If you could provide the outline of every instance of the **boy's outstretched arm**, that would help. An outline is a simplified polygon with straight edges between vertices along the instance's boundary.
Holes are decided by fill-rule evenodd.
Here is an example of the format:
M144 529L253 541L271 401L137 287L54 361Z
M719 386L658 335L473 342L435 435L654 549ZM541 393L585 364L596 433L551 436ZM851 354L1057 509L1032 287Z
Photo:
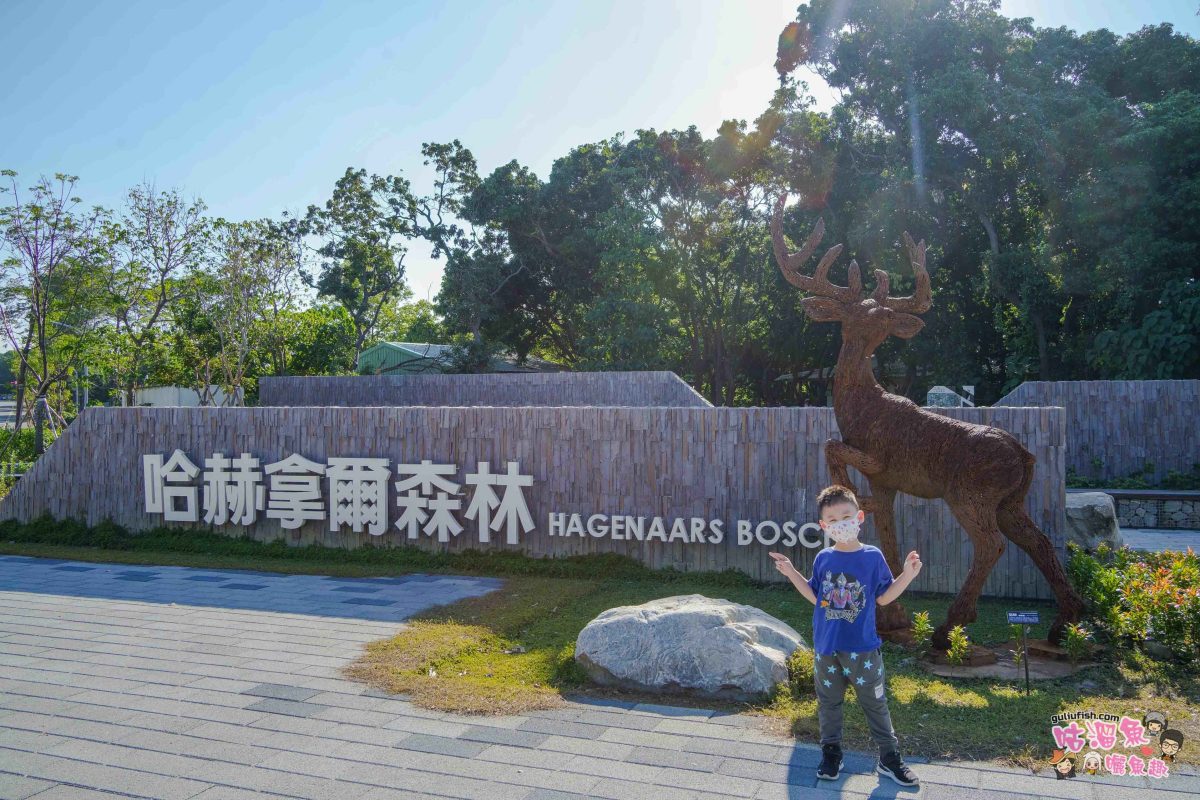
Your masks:
M920 572L922 563L918 554L915 550L909 553L904 563L901 575L895 579L887 591L877 597L878 605L887 605L899 597Z
M796 569L788 558L781 553L769 552L778 570L788 578L802 596L815 606L817 602L815 594L802 574Z

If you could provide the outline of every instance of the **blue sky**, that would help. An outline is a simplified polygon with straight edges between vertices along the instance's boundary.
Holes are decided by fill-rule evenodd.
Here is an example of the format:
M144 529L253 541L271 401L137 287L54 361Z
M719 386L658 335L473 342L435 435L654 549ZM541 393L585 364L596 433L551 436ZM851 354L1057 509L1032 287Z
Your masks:
M638 128L698 127L709 137L726 118L754 119L777 84L773 63L777 34L794 16L797 0L525 0L500 3L470 0L231 2L208 0L202 3L6 0L0 4L0 73L6 77L0 112L0 168L16 169L26 185L42 173L66 172L80 176L79 193L86 203L117 206L127 188L146 179L203 198L213 214L233 219L273 216L324 201L347 166L409 177L417 191L427 191L429 175L418 154L421 142L459 139L475 153L483 175L514 157L545 178L553 161L574 146ZM1170 21L1180 30L1200 37L1199 0L1003 0L1008 16L1032 16L1039 25L1129 32L1147 24ZM416 242L406 263L416 297L436 295L442 267Z

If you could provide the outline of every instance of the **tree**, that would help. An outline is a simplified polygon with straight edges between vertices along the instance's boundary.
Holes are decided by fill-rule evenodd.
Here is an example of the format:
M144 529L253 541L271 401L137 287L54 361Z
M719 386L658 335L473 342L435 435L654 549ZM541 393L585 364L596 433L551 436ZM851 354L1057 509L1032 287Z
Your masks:
M395 341L446 344L450 343L449 337L433 303L427 300L421 299L387 307L382 312L372 344L381 341ZM407 292L404 296L406 301L412 296Z
M322 259L320 276L306 275L306 282L317 289L320 295L334 300L346 309L355 329L355 359L376 326L384 306L395 302L404 285L404 239L412 235L411 218L412 197L408 181L398 177L368 176L365 170L349 168L337 182L332 195L323 208L311 205L297 232L303 235L316 235L324 241L316 250Z
M1032 362L1029 373L1048 380L1081 368L1088 316L1096 313L1100 260L1095 248L1096 230L1082 224L1069 199L1083 196L1108 174L1137 187L1146 183L1146 160L1115 164L1115 145L1138 125L1126 102L1109 91L1121 83L1113 62L1122 46L1103 47L1106 36L1079 37L1067 29L1035 29L1031 20L1003 18L994 0L868 0L847 6L845 16L834 15L832 0L819 0L799 9L798 21L809 44L803 55L831 85L845 92L839 107L862 124L878 127L893 144L883 166L898 187L907 185L910 207L938 222L932 241L966 240L959 231L970 221L984 237L981 249L961 254L980 263L994 322L1004 331L1007 355L989 358L1017 371L1004 381L1011 384L1026 377L1024 364ZM977 268L962 264L974 276Z
M185 274L199 268L206 258L212 223L204 215L205 206L201 200L185 201L178 190L157 191L150 183L130 189L120 219L105 224L105 281L108 288L108 306L114 328L112 341L111 366L128 405L133 405L134 393L147 373L147 362L166 357L159 351Z
M10 204L0 208L0 243L3 247L0 317L5 335L18 358L16 422L14 432L20 429L24 414L27 389L32 384L38 425L36 454L42 453L42 416L47 410L44 400L53 385L68 375L77 361L79 339L69 331L90 325L97 314L96 287L90 269L96 254L96 231L101 209L81 213L75 209L80 202L74 193L77 177L57 173L53 182L44 177L31 187L27 199L19 190L15 171L2 171L9 184L0 190Z
M356 365L354 352L355 334L353 323L344 307L340 305L318 304L305 309L288 313L284 319L290 330L290 350L287 375L343 375L354 374Z

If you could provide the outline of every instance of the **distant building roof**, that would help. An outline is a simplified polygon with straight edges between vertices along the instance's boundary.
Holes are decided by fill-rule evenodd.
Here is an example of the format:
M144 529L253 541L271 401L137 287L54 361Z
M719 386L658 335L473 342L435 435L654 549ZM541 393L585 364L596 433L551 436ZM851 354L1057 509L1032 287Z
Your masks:
M376 344L361 353L359 358L360 372L365 365L373 365L371 372L389 373L410 371L415 372L440 372L447 365L453 345L429 343L383 341ZM559 364L530 356L520 364L514 354L506 353L498 356L492 368L497 372L553 372L564 371L564 367ZM388 350L401 353L408 358L399 363L384 365L378 357L378 350ZM412 363L420 359L425 363Z

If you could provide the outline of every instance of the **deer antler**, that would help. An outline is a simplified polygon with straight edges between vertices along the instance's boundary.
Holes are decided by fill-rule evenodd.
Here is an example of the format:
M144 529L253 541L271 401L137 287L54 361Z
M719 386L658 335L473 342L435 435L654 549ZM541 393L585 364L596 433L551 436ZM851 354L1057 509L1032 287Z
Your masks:
M862 286L859 268L855 260L849 265L848 276L849 287L841 287L829 282L827 275L829 268L844 248L840 243L829 249L819 262L812 277L801 274L800 269L809 259L819 243L824 233L823 219L819 220L800 251L790 254L782 229L782 217L787 194L783 193L777 202L771 225L772 240L776 259L784 276L792 285L811 294L830 298L843 302L857 302L862 297Z
M931 307L932 301L929 276L925 266L925 256L926 246L924 240L915 244L907 232L903 232L903 237L911 262L916 282L914 294L906 297L889 297L889 283L887 273L881 270L875 270L877 285L872 297L880 304L897 311L915 314L922 314Z

